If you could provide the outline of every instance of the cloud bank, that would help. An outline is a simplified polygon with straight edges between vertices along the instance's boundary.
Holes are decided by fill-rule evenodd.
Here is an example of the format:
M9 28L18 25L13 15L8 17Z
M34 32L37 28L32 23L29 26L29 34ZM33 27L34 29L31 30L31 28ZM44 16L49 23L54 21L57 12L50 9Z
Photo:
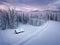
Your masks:
M30 9L28 10L33 9L46 10L60 10L60 0L0 0L0 5L3 4L8 6L9 8L9 6L14 7L16 7L16 9L22 9L20 10Z

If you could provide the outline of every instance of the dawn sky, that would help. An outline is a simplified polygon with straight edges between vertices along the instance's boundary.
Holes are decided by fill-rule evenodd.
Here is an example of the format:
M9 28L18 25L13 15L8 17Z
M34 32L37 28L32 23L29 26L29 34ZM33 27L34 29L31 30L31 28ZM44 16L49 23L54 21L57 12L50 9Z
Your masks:
M0 5L6 5L13 7L16 7L17 10L21 9L25 10L23 9L30 9L28 10L34 9L38 9L42 10L49 9L55 10L60 9L60 0L0 0ZM0 6L0 7L1 7L2 6Z

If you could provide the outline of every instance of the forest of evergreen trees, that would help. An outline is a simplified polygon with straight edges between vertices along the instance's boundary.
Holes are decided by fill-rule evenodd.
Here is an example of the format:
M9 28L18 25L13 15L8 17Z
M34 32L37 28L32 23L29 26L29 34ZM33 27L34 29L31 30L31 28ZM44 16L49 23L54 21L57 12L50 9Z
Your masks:
M32 15L32 13L28 13L22 12L18 13L15 9L10 9L9 7L8 11L2 10L0 10L0 27L3 31L4 30L8 28L9 29L13 29L17 28L19 23L28 24L35 26L39 26L46 22L46 21L51 20L56 21L60 21L60 12L56 13L58 12L51 12L53 13L45 12L47 13L42 12L44 13L39 13L35 14L35 11Z

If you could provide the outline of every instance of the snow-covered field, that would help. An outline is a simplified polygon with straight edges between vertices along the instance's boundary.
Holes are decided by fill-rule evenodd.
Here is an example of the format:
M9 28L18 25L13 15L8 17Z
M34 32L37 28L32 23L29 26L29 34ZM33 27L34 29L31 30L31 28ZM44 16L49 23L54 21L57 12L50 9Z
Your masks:
M48 25L42 32L40 32L36 35L35 36L35 37L25 43L24 45L60 45L60 22L56 22L50 21L49 20Z
M14 30L16 29L9 29L5 30L0 30L0 45L60 45L60 22L51 21L47 21L46 23L41 26L38 27L29 25L27 24L24 25L22 24L21 23L17 29L20 30L21 30L21 27L24 31L24 32L19 34L15 34Z

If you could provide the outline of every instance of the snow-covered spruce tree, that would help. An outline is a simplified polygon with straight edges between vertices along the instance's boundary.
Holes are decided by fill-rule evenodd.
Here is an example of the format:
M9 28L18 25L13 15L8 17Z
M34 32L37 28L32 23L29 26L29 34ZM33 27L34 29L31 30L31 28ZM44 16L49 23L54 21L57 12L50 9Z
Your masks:
M0 30L1 28L1 20L2 14L2 10L0 10Z
M27 15L23 13L23 24L27 24L27 23L29 19L29 17L27 17Z
M22 16L18 14L17 16L18 22L22 23Z
M6 16L6 11L4 10L2 10L1 19L1 26L2 30L5 30L6 28L6 23L7 25L6 21L7 23Z
M57 21L60 21L60 12L57 16Z
M13 29L17 27L18 25L18 19L17 21L18 17L17 19L17 14L15 10L16 9L9 9L9 28Z
M55 15L55 21L57 21L57 15Z
M54 20L54 15L55 14L51 15L53 14L50 14L50 20Z
M47 20L49 20L49 14L48 13L44 14L46 15Z

